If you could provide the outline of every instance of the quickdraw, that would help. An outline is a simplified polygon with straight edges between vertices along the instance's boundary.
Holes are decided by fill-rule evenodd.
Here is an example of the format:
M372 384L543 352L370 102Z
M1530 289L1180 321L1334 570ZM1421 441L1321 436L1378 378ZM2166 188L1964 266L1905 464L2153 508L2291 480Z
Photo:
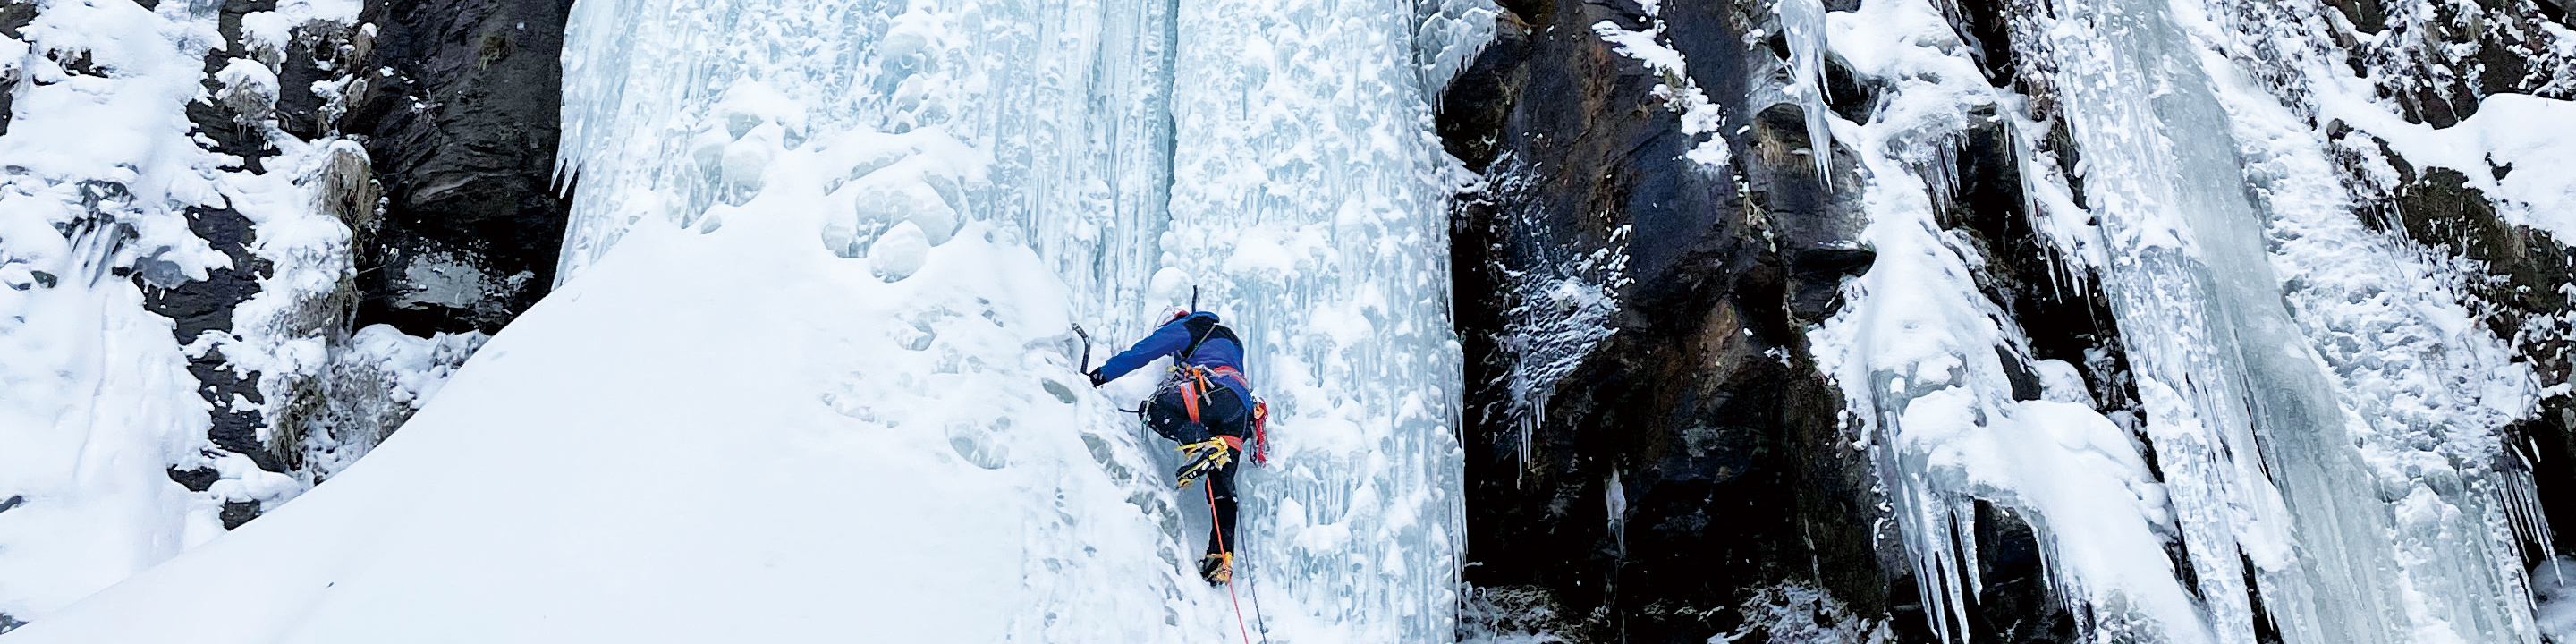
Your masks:
M1266 420L1269 414L1266 402L1256 397L1253 410L1253 446L1251 460L1258 466L1267 466Z

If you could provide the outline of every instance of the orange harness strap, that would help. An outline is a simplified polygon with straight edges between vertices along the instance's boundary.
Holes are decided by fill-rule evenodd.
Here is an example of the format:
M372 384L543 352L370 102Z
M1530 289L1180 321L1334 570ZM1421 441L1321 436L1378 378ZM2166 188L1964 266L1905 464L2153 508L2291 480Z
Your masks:
M1184 395L1185 408L1192 423L1204 426L1199 409L1200 397L1211 392L1217 385L1209 381L1211 375L1221 378L1232 378L1249 389L1249 380L1239 371L1229 367L1183 366L1184 374L1179 383L1181 391ZM1266 406L1255 405L1256 423L1266 418ZM1257 423L1254 430L1260 429Z
M1194 424L1203 424L1200 417L1198 401L1200 393L1195 382L1189 378L1184 378L1181 383L1181 390L1184 395L1185 407L1190 421Z
M1202 368L1218 377L1232 378L1247 389L1251 389L1251 384L1246 376L1239 371L1230 367L1218 366Z

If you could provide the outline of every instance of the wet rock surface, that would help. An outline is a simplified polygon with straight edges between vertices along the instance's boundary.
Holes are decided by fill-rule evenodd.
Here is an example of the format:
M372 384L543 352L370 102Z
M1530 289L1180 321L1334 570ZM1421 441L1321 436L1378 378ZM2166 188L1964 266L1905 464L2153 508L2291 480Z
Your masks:
M1883 622L1901 641L1935 641L1910 565L1891 536L1871 533L1884 516L1871 467L1844 433L1841 401L1808 359L1801 330L1838 310L1841 279L1867 270L1875 255L1857 243L1859 165L1838 145L1815 149L1799 103L1777 99L1787 52L1769 5L1666 1L1662 37L1688 59L1689 77L1728 110L1723 131L1734 162L1718 171L1681 159L1690 139L1651 89L1663 80L1594 35L1592 24L1643 28L1635 3L1505 2L1497 41L1448 89L1438 127L1451 152L1488 180L1453 211L1456 314L1467 356L1468 628L1479 633L1551 633L1578 641L1694 642L1757 635L1781 589L1809 583L1837 601L1836 615ZM1941 227L1982 251L1975 283L2027 333L2031 355L2000 355L2018 400L2042 397L2037 361L2061 360L2082 370L2096 409L2117 418L2141 414L2118 326L2098 282L2071 275L2034 229L2020 149L2048 155L2083 207L2082 156L2060 114L2048 64L2023 53L2044 3L1994 0L1956 3L1948 17L1990 84L2016 94L2046 136L2027 142L1988 104L1943 154L1934 203ZM2555 386L2569 381L2567 284L2576 279L2576 256L2546 233L2506 223L2458 171L2412 168L2377 144L2404 179L2375 195L2356 177L2365 221L2482 275L2461 298ZM2576 79L2534 36L2564 8L2498 0L2440 8L2440 18L2389 21L2380 2L2334 2L2350 60L2409 120L2444 127L2470 115L2481 97L2508 92L2567 98ZM1970 642L2073 642L2089 636L2049 585L2031 526L2012 511L1979 502L1971 543L1980 583L1964 636ZM1560 372L1531 368L1566 348L1566 336L1532 332L1583 315L1552 289L1589 279L1565 268L1601 251L1626 254L1625 282L1585 281L1615 293L1604 339L1576 347L1580 364ZM2576 461L2576 399L2560 394L2511 430L2507 469ZM1822 66L1822 105L1848 121L1868 122L1880 91L1829 58ZM2562 526L2576 521L2576 476L2535 471L2541 505ZM2258 641L2280 641L2256 599ZM1539 388L1524 386L1531 373L1559 374ZM2156 469L2155 445L2141 438L2140 453ZM1825 2L1828 11L1850 11L1859 3ZM2555 549L2576 547L2562 527Z
M209 407L211 442L274 473L304 470L305 431L323 420L326 389L352 387L315 375L290 376L268 388L290 398L270 406L261 382L280 377L239 367L220 342L201 342L201 337L250 333L319 338L340 351L354 329L387 322L413 334L496 329L547 291L569 200L550 186L558 115L559 53L565 3L490 1L369 3L356 25L319 20L296 25L282 46L265 46L243 32L244 17L279 9L275 0L225 0L191 6L214 15L223 46L205 56L207 99L187 104L187 115L209 149L238 158L240 168L255 173L310 172L293 180L318 183L316 207L350 227L356 267L336 292L297 301L281 319L259 322L256 330L234 328L236 308L260 293L276 269L249 250L259 242L255 222L230 206L193 206L188 211L189 230L232 261L196 280L145 256L129 274L144 291L147 309L174 321L174 341L203 348L190 354L189 369ZM269 137L281 135L312 142L347 136L363 141L367 154L333 153L324 168L268 168L280 153ZM233 94L215 72L242 60L257 62L276 74L274 97ZM34 2L0 1L0 32L13 32L36 17ZM221 513L227 528L257 517L259 502L230 501ZM201 492L194 469L172 477Z
M1701 642L1720 632L1760 632L1744 612L1763 588L1795 583L1821 588L1860 617L1884 616L1892 580L1870 535L1876 502L1866 461L1839 429L1840 400L1804 355L1802 327L1831 311L1840 277L1868 266L1868 253L1848 243L1847 205L1815 173L1798 105L1726 106L1736 166L1717 169L1683 158L1691 143L1675 114L1649 93L1662 80L1594 35L1591 25L1607 20L1633 30L1646 20L1631 3L1509 2L1500 39L1451 87L1439 126L1453 153L1487 176L1488 188L1461 201L1453 231L1460 327L1468 364L1468 583L1517 605L1546 606L1552 631L1584 641ZM1626 251L1625 282L1607 284L1619 303L1603 322L1614 330L1535 401L1517 397L1506 383L1522 370L1532 306L1527 277L1567 258L1602 249ZM1742 45L1749 8L1709 1L1664 4L1665 38L1689 60L1689 76L1712 97L1741 97L1779 53Z
M492 332L539 299L551 285L570 201L551 185L560 114L559 54L567 4L558 0L437 0L413 3L370 2L360 21L378 27L371 55L358 64L373 83L366 96L350 105L344 130L362 136L384 185L384 215L380 231L360 248L358 324L388 323L415 335L476 330Z

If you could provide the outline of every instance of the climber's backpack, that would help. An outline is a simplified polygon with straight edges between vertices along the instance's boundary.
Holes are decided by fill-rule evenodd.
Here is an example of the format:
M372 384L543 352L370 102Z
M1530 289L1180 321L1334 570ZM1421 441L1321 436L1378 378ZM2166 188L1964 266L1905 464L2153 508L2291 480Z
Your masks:
M1198 412L1202 400L1218 386L1212 380L1216 378L1232 378L1247 391L1254 389L1247 376L1233 368L1186 365L1186 361L1202 343L1209 339L1221 337L1241 345L1241 341L1226 327L1214 322L1208 322L1204 328L1194 333L1191 341L1181 352L1172 377L1178 381L1191 423L1201 423ZM1253 464L1267 466L1266 422L1268 413L1266 401L1255 395L1250 402L1252 433L1249 449Z

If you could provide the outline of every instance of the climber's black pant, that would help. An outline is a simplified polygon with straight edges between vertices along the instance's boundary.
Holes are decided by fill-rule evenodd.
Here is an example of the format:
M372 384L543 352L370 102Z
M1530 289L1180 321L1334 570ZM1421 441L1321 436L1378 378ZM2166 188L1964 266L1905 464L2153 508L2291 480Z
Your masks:
M1250 410L1231 389L1216 387L1201 399L1199 407L1199 422L1191 422L1184 392L1177 388L1167 388L1159 392L1145 410L1146 423L1159 435L1185 445L1207 441L1219 434L1241 438L1249 434ZM1236 501L1234 479L1241 461L1246 455L1237 453L1234 461L1206 477L1204 482L1214 514L1208 553L1231 553L1235 548Z
M1211 554L1232 552L1235 548L1237 505L1233 481L1240 462L1229 463L1203 479L1214 515L1207 552Z

